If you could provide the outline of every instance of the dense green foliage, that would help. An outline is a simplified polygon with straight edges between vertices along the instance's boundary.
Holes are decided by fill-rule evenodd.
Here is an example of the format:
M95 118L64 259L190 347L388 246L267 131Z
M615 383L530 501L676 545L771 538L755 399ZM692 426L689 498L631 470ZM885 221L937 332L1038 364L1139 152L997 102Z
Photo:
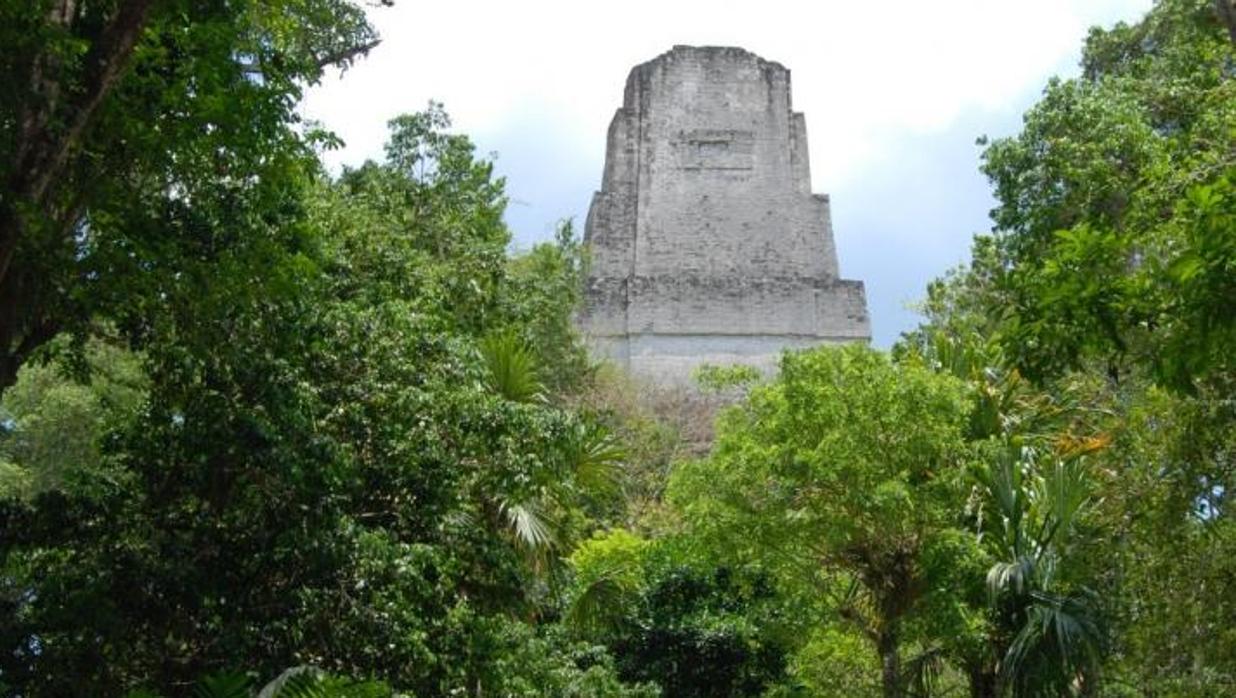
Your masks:
M1231 232L1236 209L1236 86L1231 76L1232 45L1215 16L1213 3L1200 0L1165 0L1140 24L1093 31L1086 43L1082 78L1050 83L1041 101L1027 114L1021 135L991 143L984 156L984 171L991 177L998 198L991 254L977 257L975 272L990 278L990 302L1003 308L999 338L1012 363L1037 378L1078 365L1091 356L1102 360L1114 374L1137 366L1159 383L1186 390L1232 375L1233 309L1230 301L1236 292L1236 243Z
M286 0L254 2L11 0L0 5L0 129L0 391L12 384L19 366L56 334L67 331L82 335L99 320L110 320L139 333L164 295L185 291L209 292L215 264L250 264L249 273L258 274L267 267L259 251L271 244L284 244L296 238L297 175L312 162L311 137L297 126L297 103L305 84L317 81L329 65L345 65L377 41L361 6L345 0Z
M926 324L906 337L896 352L968 379L984 398L983 421L1002 444L988 460L978 482L988 501L980 530L998 565L988 580L1004 600L996 605L994 645L1005 658L1002 679L1019 694L1212 695L1231 692L1236 681L1231 634L1232 524L1227 504L1233 483L1233 412L1236 254L1236 83L1233 78L1234 45L1210 1L1163 0L1138 24L1093 31L1086 42L1081 77L1050 83L1017 136L990 143L983 160L998 199L992 234L976 237L972 264L929 288ZM1021 653L1038 644L1039 660Z
M142 337L142 363L149 381L142 408L118 426L104 450L105 472L93 476L67 452L56 467L77 469L80 478L27 500L11 500L3 510L5 601L3 679L27 694L89 693L143 685L173 686L212 670L240 666L268 675L304 662L354 676L379 676L396 686L432 696L466 686L527 695L547 671L565 684L620 686L606 677L604 655L593 657L565 639L537 638L515 618L536 616L559 569L542 563L588 527L581 508L601 497L607 456L600 428L545 399L534 377L514 375L546 358L522 345L564 325L570 305L549 306L554 286L574 282L571 246L537 249L538 266L508 277L502 187L463 137L446 135L443 112L435 109L395 121L387 161L346 172L336 181L306 180L306 213L297 223L310 246L271 255L264 278L213 284L211 293L171 302ZM7 401L41 390L40 373L27 373ZM553 669L517 658L535 644ZM36 479L50 477L41 460L22 462ZM540 314L540 327L527 322L528 307Z
M627 680L658 683L668 696L758 695L783 677L790 641L787 633L793 622L771 585L768 575L756 569L734 568L695 558L682 542L667 538L649 542L620 529L584 542L570 557L575 576L568 621L580 634L604 644L616 656L620 675Z
M4 425L0 444L0 495L25 497L67 486L69 479L98 476L105 465L101 450L104 435L134 415L145 395L146 380L137 357L113 345L97 342L89 347L85 356L92 380L88 385L68 381L55 365L30 365L25 370L22 381L6 392L0 403L0 418Z
M342 0L206 3L10 1L0 8L0 194L0 693L16 696L667 696L1206 696L1236 693L1236 534L1230 510L1236 451L1236 310L1236 55L1221 1L1161 0L1141 22L1090 33L1079 78L1051 81L1016 136L990 142L982 161L998 200L991 233L976 237L971 263L928 287L923 324L886 353L857 345L787 353L772 379L746 367L702 367L697 391L654 388L592 363L572 326L588 255L566 222L553 242L512 254L503 183L437 105L392 120L385 158L328 176L312 149L333 139L297 125L296 99L327 65L346 64L375 40L360 8Z
M670 494L695 526L755 559L774 558L788 576L825 594L847 587L834 612L870 641L880 655L885 695L898 695L902 682L901 650L907 626L931 586L923 558L952 523L963 496L956 473L964 469L966 409L962 382L910 364L896 365L876 351L856 347L788 355L782 360L778 381L754 391L743 408L726 413L711 458L676 471Z

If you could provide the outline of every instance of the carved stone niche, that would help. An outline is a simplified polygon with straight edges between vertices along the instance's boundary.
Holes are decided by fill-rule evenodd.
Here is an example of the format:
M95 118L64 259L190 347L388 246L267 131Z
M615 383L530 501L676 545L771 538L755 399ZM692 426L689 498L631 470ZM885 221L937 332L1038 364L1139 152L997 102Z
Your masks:
M748 130L718 129L695 129L679 132L674 142L679 169L691 171L706 170L750 170L754 168L755 141L755 133Z

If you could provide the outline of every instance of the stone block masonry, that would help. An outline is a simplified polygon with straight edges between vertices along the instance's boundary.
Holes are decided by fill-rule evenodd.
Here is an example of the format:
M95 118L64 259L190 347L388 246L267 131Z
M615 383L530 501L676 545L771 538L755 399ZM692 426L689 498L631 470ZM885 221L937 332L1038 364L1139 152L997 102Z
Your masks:
M592 258L579 325L595 349L638 375L664 382L685 382L698 364L746 363L771 371L781 350L834 342L870 341L870 330L863 282L840 279L827 195L811 194L805 118L791 109L790 71L740 48L680 46L630 71L622 104L610 124L601 190L594 195L584 230Z

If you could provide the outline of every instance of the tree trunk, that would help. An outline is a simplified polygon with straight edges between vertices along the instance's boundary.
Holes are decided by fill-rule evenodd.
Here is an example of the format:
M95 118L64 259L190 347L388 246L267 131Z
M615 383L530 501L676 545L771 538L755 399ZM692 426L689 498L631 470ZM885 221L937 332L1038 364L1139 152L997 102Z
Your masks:
M989 667L980 666L967 668L971 698L998 698L997 675Z
M1236 45L1236 0L1215 0L1216 9L1220 19L1227 28L1231 41Z
M40 296L42 279L31 273L31 269L18 269L0 279L0 396L15 383L18 371L35 350L54 337L58 329L47 315L39 312L47 307ZM5 214L0 206L0 218Z
M879 634L877 642L881 663L883 694L884 698L902 698L901 669L899 651L899 639L896 629L886 629Z

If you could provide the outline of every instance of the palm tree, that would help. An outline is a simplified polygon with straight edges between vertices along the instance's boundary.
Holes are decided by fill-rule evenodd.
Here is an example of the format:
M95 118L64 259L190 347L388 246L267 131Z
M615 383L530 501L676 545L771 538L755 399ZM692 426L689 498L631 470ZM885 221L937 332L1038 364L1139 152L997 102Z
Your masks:
M980 519L981 535L997 560L987 574L987 586L998 627L997 636L1000 683L1016 697L1078 695L1094 688L1105 643L1105 632L1096 594L1085 586L1071 583L1064 574L1069 561L1070 541L1092 504L1092 488L1085 456L1041 457L1034 449L1016 444L1015 440L977 473L986 504Z
M626 453L607 428L582 420L575 424L564 444L562 468L533 493L485 492L485 508L492 512L505 528L511 539L535 570L544 571L553 561L552 553L562 546L563 530L554 513L569 511L581 497L616 495L621 489ZM548 396L535 350L517 333L506 331L487 336L480 342L480 351L486 370L486 389L510 402L542 405L548 402Z

